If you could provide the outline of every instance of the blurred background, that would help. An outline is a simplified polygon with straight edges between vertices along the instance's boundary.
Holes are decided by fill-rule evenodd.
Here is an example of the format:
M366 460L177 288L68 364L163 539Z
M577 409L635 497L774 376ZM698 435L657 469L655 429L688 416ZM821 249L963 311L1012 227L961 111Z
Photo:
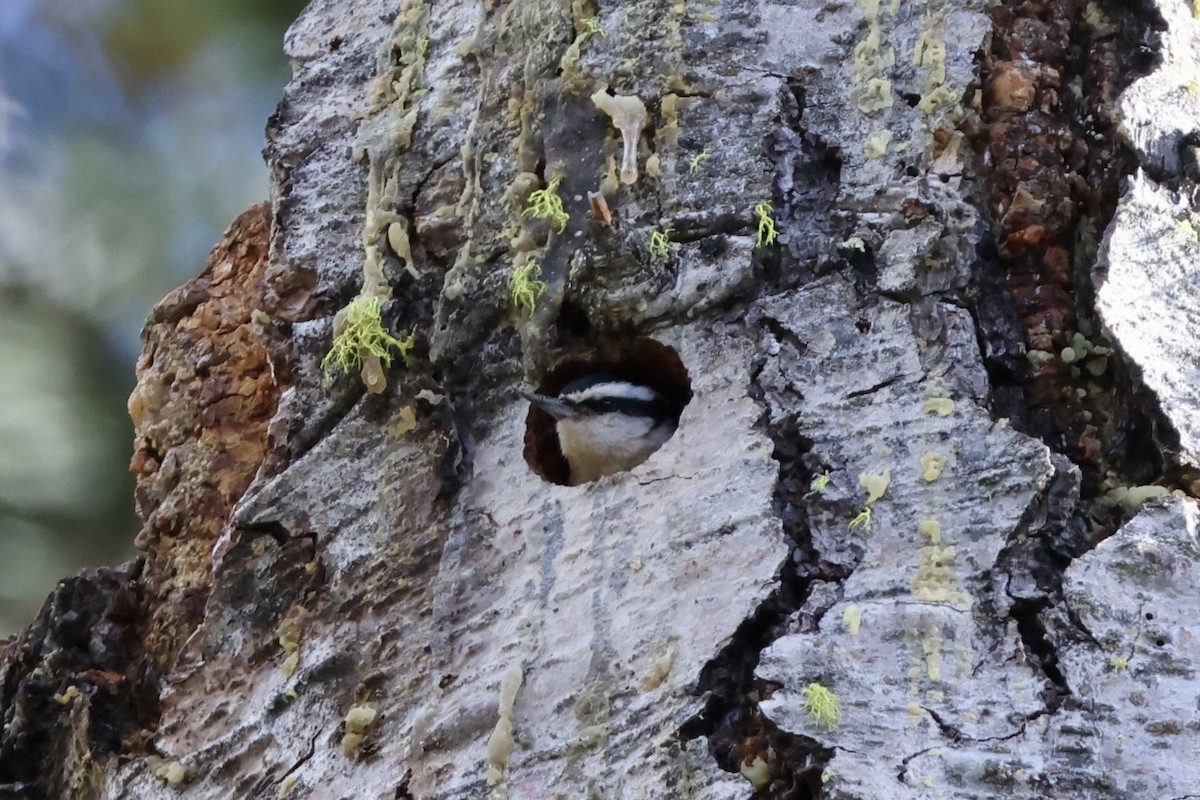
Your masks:
M291 72L281 50L284 30L303 8L303 0L0 0L0 639L29 623L58 580L88 566L119 563L133 556L132 540L138 529L128 468L133 434L124 405L132 387L141 326L151 306L166 293L199 272L227 224L249 204L268 198L267 173L261 157L264 127Z

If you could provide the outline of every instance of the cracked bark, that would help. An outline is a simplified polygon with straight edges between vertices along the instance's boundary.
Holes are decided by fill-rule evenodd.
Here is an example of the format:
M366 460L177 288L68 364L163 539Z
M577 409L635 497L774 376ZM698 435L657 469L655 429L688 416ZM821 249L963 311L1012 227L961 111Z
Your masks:
M0 659L0 797L174 797L225 797L536 798L565 797L829 798L1185 796L1197 783L1194 725L1197 422L1193 331L1200 319L1194 177L1197 64L1190 7L1166 0L1137 6L1058 0L1011 3L651 3L316 0L287 36L296 74L268 128L274 199L235 222L203 273L151 314L135 397L140 562L67 580ZM677 435L642 467L580 488L543 481L561 471L514 389L563 385L591 359L669 384L686 405ZM336 311L359 290L365 250L393 290L384 315L392 331L420 330L414 365L392 371L385 395L365 395L352 378L325 383L319 370ZM636 185L617 185L620 138L588 98L604 85L647 104ZM524 198L559 174L570 223L561 237L521 214ZM548 290L531 316L509 307L507 281L514 259L538 258ZM815 681L839 694L842 723L819 725L803 707L803 688ZM752 207L766 199L774 206L780 242L756 250ZM605 185L613 227L590 222L588 194ZM677 249L657 259L647 245L650 231L674 230ZM888 474L887 492L870 503L859 477ZM848 525L869 504L869 526Z

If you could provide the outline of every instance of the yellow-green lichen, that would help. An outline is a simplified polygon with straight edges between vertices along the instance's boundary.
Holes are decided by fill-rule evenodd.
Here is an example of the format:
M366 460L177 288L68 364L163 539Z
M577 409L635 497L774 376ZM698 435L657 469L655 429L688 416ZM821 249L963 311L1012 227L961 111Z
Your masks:
M757 219L757 234L755 246L756 249L772 245L778 237L778 233L775 222L772 216L773 209L770 203L766 201L760 201L754 207L754 213Z
M1091 30L1093 37L1100 35L1104 35L1115 32L1111 19L1097 3L1090 2L1085 5L1082 16L1082 20Z
M804 687L801 691L803 706L815 723L831 729L839 724L842 718L839 699L835 693L818 683L814 682Z
M744 759L741 763L739 769L740 774L745 778L757 789L765 787L770 781L771 775L768 762L760 755L756 755L747 763Z
M660 231L654 231L650 234L649 241L649 252L653 259L660 261L666 258L670 251L678 248L678 244L670 241L669 235L675 231L670 228Z
M852 100L861 112L868 114L888 109L893 105L892 86L886 72L895 64L895 50L884 44L882 30L874 15L868 12L868 33L854 48L851 68L852 84L850 95Z
M548 286L544 281L540 280L540 263L531 260L520 266L514 268L510 277L510 295L513 306L532 314L536 307L537 303L547 290Z
M641 680L641 685L644 690L651 690L659 687L669 675L677 656L678 652L674 644L670 644L654 661L648 674Z
M942 631L941 624L932 623L921 642L922 651L925 661L927 675L930 681L936 683L941 681Z
M923 411L928 414L932 414L941 417L946 417L953 413L955 406L954 402L951 398L938 397L927 399L923 405Z
M922 31L915 44L913 61L915 66L929 71L927 78L929 88L935 88L943 84L946 78L945 61L946 50L945 43L935 34L934 29L930 28Z
M529 196L526 208L522 215L546 220L556 227L558 233L563 233L569 221L569 215L565 212L562 200L557 192L561 177L556 177L543 189L534 190Z
M688 171L689 175L695 175L701 168L704 162L708 160L711 156L711 152L707 147L705 149L693 156L689 163Z
M190 782L195 774L195 770L179 761L178 760L160 760L154 771L155 777L174 787L178 787Z
M939 453L933 452L928 452L921 457L920 461L922 478L927 482L931 483L937 481L940 477L945 466L946 460L945 456Z
M820 494L824 494L831 483L831 475L827 472L814 476L810 484L811 490Z
M589 17L582 20L582 28L585 33L607 37L607 31L601 25L598 17Z
M358 296L339 312L334 321L334 336L330 350L321 362L321 368L327 380L331 379L332 368L336 367L346 374L362 369L371 360L379 362L384 368L390 367L394 349L406 363L410 363L410 353L415 344L415 328L404 341L393 336L384 328L382 320L382 302L378 296Z
M867 505L849 522L848 526L850 530L869 527L872 516L872 510L870 505Z
M81 694L77 686L71 684L64 692L54 694L53 699L61 705L68 705Z
M280 623L277 627L276 632L279 644L286 657L281 667L285 679L290 679L294 674L299 664L301 642L303 637L302 618L302 612L297 613L289 613Z
M366 735L366 730L375 720L377 712L373 707L363 704L356 704L349 709L344 719L343 726L343 734L340 745L344 756L351 758L356 755L360 746Z
M850 604L844 611L842 621L845 628L853 637L859 634L863 615L863 608L856 604Z
M917 107L926 114L931 114L939 109L954 106L959 102L959 94L945 84L925 94L919 102Z
M971 606L973 601L954 572L955 548L951 546L942 546L941 526L934 520L926 519L919 524L918 531L931 542L920 548L918 555L918 567L909 581L915 597L919 602L936 603L947 603L957 606Z
M657 179L662 176L661 159L659 153L652 153L646 160L645 165L646 173L649 177Z
M388 435L394 439L398 439L417 428L417 421L415 409L411 404L400 407L391 418L388 423L386 428Z
M1193 242L1200 241L1200 235L1189 217L1177 221L1175 228L1176 234Z
M386 238L389 246L395 255L402 260L408 273L415 278L421 278L420 272L416 269L411 247L411 242L406 222L402 220L388 223L386 230Z
M672 91L662 96L659 106L662 121L656 130L656 138L660 144L655 148L662 152L672 150L678 147L681 128L679 121L679 110L684 107L690 102L690 98L680 96Z
M881 158L886 154L892 139L892 133L889 131L881 131L869 137L864 144L864 156L869 159L876 159Z
M299 784L299 776L293 774L289 774L280 781L277 793L277 799L283 800L289 796Z
M927 72L923 95L917 107L927 115L941 108L955 106L959 103L962 91L955 91L946 85L946 45L942 37L949 11L943 10L926 17L923 28L914 46L913 59L914 66Z
M1110 503L1117 504L1125 508L1135 508L1148 501L1168 495L1170 489L1159 485L1140 485L1138 486L1119 486L1105 493L1105 497Z

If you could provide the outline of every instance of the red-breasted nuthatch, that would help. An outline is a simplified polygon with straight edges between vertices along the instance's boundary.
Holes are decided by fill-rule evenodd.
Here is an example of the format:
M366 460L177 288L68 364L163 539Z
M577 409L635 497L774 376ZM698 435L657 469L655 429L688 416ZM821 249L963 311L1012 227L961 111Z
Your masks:
M520 394L554 417L561 451L570 468L569 483L575 485L635 467L660 448L675 432L680 411L655 389L607 374L591 374L570 382L555 397L525 392Z

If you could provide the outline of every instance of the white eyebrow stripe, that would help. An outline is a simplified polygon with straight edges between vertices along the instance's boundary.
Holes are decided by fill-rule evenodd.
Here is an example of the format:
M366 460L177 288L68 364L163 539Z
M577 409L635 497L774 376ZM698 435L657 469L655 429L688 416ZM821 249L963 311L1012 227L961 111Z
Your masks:
M627 382L617 382L613 381L595 384L579 391L561 396L563 400L573 402L584 402L609 397L614 397L644 401L650 403L661 401L661 397L657 392L647 387Z

